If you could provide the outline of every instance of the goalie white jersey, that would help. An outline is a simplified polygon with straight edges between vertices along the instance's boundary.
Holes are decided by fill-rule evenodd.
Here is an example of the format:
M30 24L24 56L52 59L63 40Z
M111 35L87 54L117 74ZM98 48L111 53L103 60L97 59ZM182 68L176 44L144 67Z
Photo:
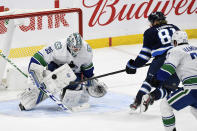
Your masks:
M67 49L67 44L66 40L60 40L58 41L57 41L53 44L37 52L32 58L30 63L33 62L41 65L46 66L52 62L60 66L66 63L70 64L71 62L73 65L73 67L71 67L75 73L79 73L81 69L82 68L86 69L92 67L93 67L92 61L93 55L91 47L83 40L82 41L82 47L77 56L73 57L69 51L68 47Z
M21 110L29 110L36 106L39 103L46 99L46 95L53 99L58 105L64 109L68 107L70 109L74 107L80 107L85 104L87 108L89 97L88 93L95 97L103 97L106 93L105 85L98 81L92 80L86 84L86 87L79 84L70 85L70 81L80 81L83 77L88 78L92 77L95 74L93 73L94 67L92 62L93 56L92 49L81 37L79 33L74 33L70 35L66 40L61 40L57 41L51 45L39 51L31 58L28 70L29 70L30 76L29 78L33 78L33 82L34 82L38 88L44 87L45 91L41 91L34 87L33 83L30 85L31 87L23 93L20 97L20 102L19 106ZM62 103L55 99L54 98L53 93L57 93L61 91L60 98ZM90 90L85 90L87 86ZM32 99L30 98L35 97ZM47 69L44 68L47 67Z
M187 44L183 44L185 45L180 45L169 50L167 55L165 63L162 67L161 70L165 72L165 73L162 74L166 76L171 75L176 72L179 78L183 83L183 85L187 88L193 89L197 89L197 47Z

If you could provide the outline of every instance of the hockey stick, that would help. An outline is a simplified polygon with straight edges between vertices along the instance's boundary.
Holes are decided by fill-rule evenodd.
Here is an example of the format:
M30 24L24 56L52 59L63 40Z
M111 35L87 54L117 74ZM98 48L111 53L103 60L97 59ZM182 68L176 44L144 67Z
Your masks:
M3 58L13 66L22 74L26 77L28 77L28 75L26 74L21 70L9 59L1 52L0 51L0 56L2 56L2 58Z
M74 82L70 82L70 85L80 84L80 83L91 80L103 77L115 74L119 73L124 72L127 70L125 69L121 70L120 70L108 73L101 75L89 78L86 78L80 81ZM145 67L150 65L152 63L148 63L143 66L139 68Z
M36 78L37 77L33 77L36 75L32 75L33 74L35 73L33 71L32 74L31 73L32 76L35 81L37 87L45 94L49 97L55 102L56 102L58 106L64 110L71 110L68 108L59 100L50 92L44 87L46 87L43 82L42 84L38 83L38 82ZM22 74L27 78L28 78L28 75L26 74L21 70L9 59L2 53L0 51L0 55L8 62L14 67Z

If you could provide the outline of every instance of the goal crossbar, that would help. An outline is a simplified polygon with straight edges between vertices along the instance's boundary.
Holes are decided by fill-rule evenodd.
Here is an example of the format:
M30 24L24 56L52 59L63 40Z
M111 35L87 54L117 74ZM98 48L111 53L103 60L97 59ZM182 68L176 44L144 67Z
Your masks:
M6 15L0 16L0 20L13 19L23 18L28 17L38 16L42 16L50 14L54 14L67 13L74 13L74 12L78 13L79 23L79 32L81 35L82 37L83 35L83 21L82 10L79 8L71 8L69 9L61 9L55 10L41 11L28 13L18 14L10 15Z

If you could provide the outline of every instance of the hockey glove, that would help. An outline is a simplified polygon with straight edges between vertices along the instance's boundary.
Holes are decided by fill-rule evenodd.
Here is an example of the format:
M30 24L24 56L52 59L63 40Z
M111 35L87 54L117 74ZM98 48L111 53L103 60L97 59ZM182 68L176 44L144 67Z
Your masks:
M60 67L59 65L52 61L53 62L51 62L47 65L47 69L51 71L53 71Z
M134 61L135 60L130 59L127 64L126 67L126 73L129 74L135 74L136 72L136 68L133 66L132 65Z

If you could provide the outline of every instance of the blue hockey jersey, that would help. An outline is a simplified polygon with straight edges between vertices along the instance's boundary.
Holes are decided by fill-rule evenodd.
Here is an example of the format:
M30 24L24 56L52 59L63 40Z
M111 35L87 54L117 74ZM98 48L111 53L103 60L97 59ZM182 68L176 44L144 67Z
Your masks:
M151 57L155 57L163 54L169 50L171 48L172 48L171 40L172 34L176 31L180 29L176 26L172 24L164 24L162 25L156 25L148 29L144 32L143 39L143 46L139 54L132 65L136 68L140 67L147 63L150 59Z

